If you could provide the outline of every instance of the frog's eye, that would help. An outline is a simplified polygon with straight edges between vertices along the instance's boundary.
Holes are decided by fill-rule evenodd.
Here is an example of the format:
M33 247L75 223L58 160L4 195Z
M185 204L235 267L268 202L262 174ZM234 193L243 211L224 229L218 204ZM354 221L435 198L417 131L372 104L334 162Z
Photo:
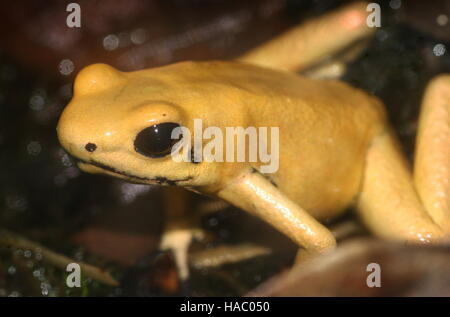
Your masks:
M169 122L154 125L146 128L139 132L136 137L134 142L135 150L139 153L148 157L156 158L163 157L171 153L172 148L181 138L175 139L171 138L172 131L176 128L180 127L180 124Z

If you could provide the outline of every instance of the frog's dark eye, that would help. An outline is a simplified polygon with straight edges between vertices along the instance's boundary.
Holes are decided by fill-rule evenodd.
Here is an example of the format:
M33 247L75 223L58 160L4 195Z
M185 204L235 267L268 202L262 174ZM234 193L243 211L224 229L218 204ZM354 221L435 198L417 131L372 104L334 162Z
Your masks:
M180 124L169 122L154 125L146 128L139 132L136 137L134 142L135 150L139 153L148 157L156 158L163 157L171 153L172 147L181 139L172 139L171 137L172 131L176 128L180 127Z

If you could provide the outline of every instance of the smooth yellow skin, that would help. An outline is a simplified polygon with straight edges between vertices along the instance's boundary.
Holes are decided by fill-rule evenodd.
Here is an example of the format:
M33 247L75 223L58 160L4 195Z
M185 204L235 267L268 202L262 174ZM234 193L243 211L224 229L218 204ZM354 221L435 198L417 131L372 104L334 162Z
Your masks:
M183 62L157 68L125 73L103 64L91 65L80 72L75 82L74 97L64 111L58 125L58 136L64 148L82 161L79 166L87 172L109 174L129 181L150 184L161 183L161 177L194 191L219 197L263 219L287 235L307 252L299 252L300 259L335 248L335 237L318 221L334 217L350 206L355 206L363 220L372 231L385 238L422 243L439 242L450 233L449 186L449 162L450 134L449 130L450 76L442 76L432 83L425 97L418 141L419 147L414 178L387 121L383 105L375 98L342 82L331 80L313 80L287 71L297 69L298 65L277 61L274 45L269 43L268 57L264 60L265 47L241 58L242 62ZM193 130L193 119L203 119L203 129L212 126L220 127L225 134L225 127L280 127L280 168L275 174L264 175L259 172L260 163L207 162L195 163L173 161L170 155L163 158L151 159L136 152L133 143L137 134L146 127L163 122L174 122ZM354 17L355 11L363 16L365 6L342 10L341 15ZM329 28L336 30L342 24L339 16L331 15ZM98 147L93 153L85 150L86 143L95 143ZM293 58L282 55L283 60ZM334 50L340 45L331 45Z
M61 143L71 154L84 161L80 166L84 171L105 173L135 182L155 184L160 176L184 186L206 194L221 197L267 220L303 246L311 244L311 248L321 251L334 244L329 232L315 220L333 217L357 200L364 209L376 208L373 198L386 203L382 193L386 191L387 196L406 176L396 179L400 167L385 173L394 178L387 184L378 179L380 167L375 165L373 184L365 184L364 173L370 172L372 156L385 155L371 150L392 142L382 105L374 98L339 81L321 81L304 78L294 74L236 62L183 62L168 66L129 73L122 73L106 65L98 64L85 68L76 79L74 97L63 113L58 126L58 132ZM151 159L136 152L133 143L138 132L151 125L166 122L175 122L193 131L193 121L196 117L203 119L203 127L214 126L222 128L239 126L280 127L280 166L277 172L268 176L269 180L251 170L260 168L258 163L204 162L197 164L189 162L175 162L170 155L163 158ZM386 223L380 218L381 231L403 236L399 231L403 224L391 222L399 215L393 215ZM417 230L422 232L423 222L429 226L430 240L440 231L425 213L417 212L422 222ZM122 175L88 163L92 161L114 168ZM85 150L86 143L95 143L98 147L94 153ZM415 232L407 227L404 237L413 240ZM374 158L376 164L400 153L389 154L387 158ZM386 151L398 151L388 145ZM251 184L262 190L257 192Z

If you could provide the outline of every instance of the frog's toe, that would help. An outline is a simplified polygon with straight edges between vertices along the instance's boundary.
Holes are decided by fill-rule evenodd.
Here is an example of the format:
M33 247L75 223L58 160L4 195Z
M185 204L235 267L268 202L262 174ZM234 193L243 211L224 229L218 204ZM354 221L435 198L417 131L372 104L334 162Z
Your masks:
M160 250L168 250L172 252L174 256L177 268L179 275L181 281L186 281L189 277L189 270L188 253L191 242L195 240L202 240L205 236L204 230L197 228L184 228L182 229L176 229L167 231L163 234L160 245Z

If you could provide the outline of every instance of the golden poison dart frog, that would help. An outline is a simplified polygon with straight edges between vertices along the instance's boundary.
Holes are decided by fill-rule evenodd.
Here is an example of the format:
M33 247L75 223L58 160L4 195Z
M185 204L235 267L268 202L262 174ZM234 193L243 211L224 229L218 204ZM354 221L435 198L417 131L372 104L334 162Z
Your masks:
M234 61L181 62L166 66L125 73L104 64L95 64L82 69L75 81L73 98L63 112L57 128L59 139L64 148L79 160L79 167L86 172L107 174L129 181L147 184L173 185L220 198L264 220L292 239L301 248L298 254L300 260L332 250L336 245L334 235L319 221L337 216L350 206L354 206L361 219L372 232L383 238L418 243L435 243L447 238L450 232L449 186L450 176L450 75L442 75L430 82L424 97L418 133L414 171L410 170L386 117L384 106L378 99L341 81L311 79L295 73L328 54L336 51L350 42L372 33L365 24L366 4L357 3L302 25ZM201 120L203 132L211 126L225 137L227 127L277 127L278 139L272 139L269 149L277 149L276 168L268 171L267 166L259 157L255 160L225 160L221 161L199 160L190 154L190 160L175 160L173 154L174 147L182 143L179 138L173 138L173 130L183 127L192 132L196 129L195 120ZM185 249L193 231L175 226L163 238L163 245L182 243ZM201 140L201 145L206 146L211 138Z

